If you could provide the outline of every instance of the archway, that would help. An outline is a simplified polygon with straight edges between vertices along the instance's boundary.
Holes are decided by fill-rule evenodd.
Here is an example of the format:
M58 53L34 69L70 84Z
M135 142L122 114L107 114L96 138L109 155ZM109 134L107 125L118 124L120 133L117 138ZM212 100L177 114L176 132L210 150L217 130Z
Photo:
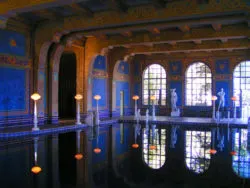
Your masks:
M58 102L58 106L59 118L62 119L66 119L64 118L70 119L75 118L76 110L76 103L74 97L76 94L76 56L74 53L68 52L64 52L61 57L60 61L59 72L59 81Z

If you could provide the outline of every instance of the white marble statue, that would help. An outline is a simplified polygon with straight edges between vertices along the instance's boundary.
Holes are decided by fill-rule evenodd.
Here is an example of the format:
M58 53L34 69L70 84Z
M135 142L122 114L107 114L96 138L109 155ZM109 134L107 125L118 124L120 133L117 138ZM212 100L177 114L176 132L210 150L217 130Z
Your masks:
M141 117L140 109L138 109L137 112L137 118L140 119Z
M177 106L176 105L178 98L175 87L174 89L170 89L171 91L171 106L172 112L175 111L177 111Z
M225 102L225 93L223 88L221 88L221 91L216 94L219 96L219 101L218 112L222 106L223 109L224 108Z

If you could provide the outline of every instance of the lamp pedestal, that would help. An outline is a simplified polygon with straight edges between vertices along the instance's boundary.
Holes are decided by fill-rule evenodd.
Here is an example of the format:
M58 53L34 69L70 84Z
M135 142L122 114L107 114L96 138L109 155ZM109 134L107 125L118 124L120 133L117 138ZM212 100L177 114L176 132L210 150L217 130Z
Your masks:
M77 119L76 123L77 125L81 125L82 124L80 120L80 102L81 101L77 100L77 112L76 119Z
M38 101L34 100L34 118L33 123L34 121L34 128L33 126L32 131L36 131L40 130L38 126L37 127L38 123L37 112L37 103L36 102Z

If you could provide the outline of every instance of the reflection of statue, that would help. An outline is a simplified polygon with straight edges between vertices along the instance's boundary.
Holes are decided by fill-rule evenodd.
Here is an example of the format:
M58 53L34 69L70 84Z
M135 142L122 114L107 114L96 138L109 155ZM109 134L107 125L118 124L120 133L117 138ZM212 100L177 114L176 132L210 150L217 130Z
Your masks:
M176 105L178 97L176 91L175 90L177 89L173 88L175 89L171 89L171 104L172 112L175 111L177 111L177 106Z
M137 118L140 119L141 118L140 109L138 109L137 112Z
M218 111L220 110L220 107L224 108L225 102L225 93L223 88L222 87L220 92L218 92L217 96L218 94L220 98L219 102Z
M177 126L173 126L171 130L171 139L170 148L175 148L175 145L177 141L177 129L178 127Z

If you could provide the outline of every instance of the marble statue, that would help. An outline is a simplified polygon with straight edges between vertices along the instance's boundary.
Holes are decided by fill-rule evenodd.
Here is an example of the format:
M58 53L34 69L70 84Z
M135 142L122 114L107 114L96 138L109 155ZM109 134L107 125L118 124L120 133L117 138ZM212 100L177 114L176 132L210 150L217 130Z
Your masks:
M180 111L177 107L176 103L177 103L178 98L175 87L174 89L170 89L171 93L171 116L174 117L179 117L180 115Z
M174 89L171 89L171 106L172 112L175 111L177 111L177 106L176 105L178 98L175 87Z
M224 108L225 102L225 93L223 88L222 87L220 93L219 91L217 95L219 96L219 101L218 112L222 106L223 109Z

